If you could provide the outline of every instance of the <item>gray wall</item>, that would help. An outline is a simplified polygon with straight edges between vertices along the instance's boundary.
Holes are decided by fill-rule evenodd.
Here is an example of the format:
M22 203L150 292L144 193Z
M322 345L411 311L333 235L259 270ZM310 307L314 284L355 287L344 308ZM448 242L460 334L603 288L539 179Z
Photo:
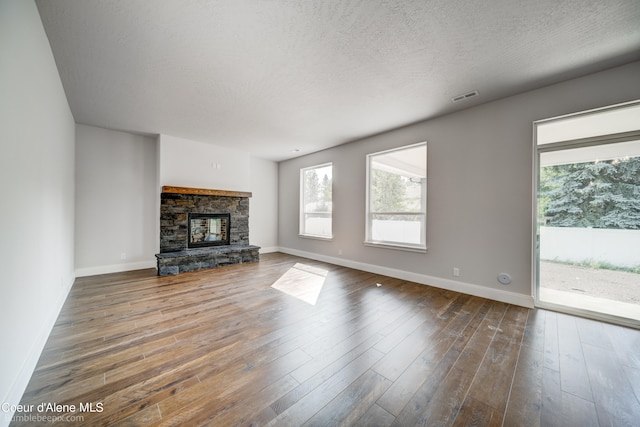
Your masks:
M532 123L537 120L640 98L640 61L631 64L454 113L320 152L279 163L279 245L283 251L403 277L426 283L526 305L531 305L532 225ZM363 246L365 227L365 155L373 152L428 140L427 254ZM298 238L299 168L333 161L334 203L334 240L329 242ZM508 286L500 285L495 278L500 271L512 274L513 282ZM460 268L460 277L452 277L453 266Z
M277 228L278 218L277 214L278 204L278 166L276 162L255 157L250 157L250 190L252 194L250 201L250 215L249 219L250 237L250 244L256 245L261 247L260 253L277 251Z
M74 121L67 102L51 50L34 1L0 1L0 181L3 187L0 219L0 337L0 403L17 404L28 382L52 327L74 279ZM0 425L8 425L7 414L0 411Z
M155 256L159 243L157 233L159 210L159 199L157 179L158 171L157 159L158 149L156 138L78 124L76 128L76 181L75 267L77 276L82 276L155 267Z

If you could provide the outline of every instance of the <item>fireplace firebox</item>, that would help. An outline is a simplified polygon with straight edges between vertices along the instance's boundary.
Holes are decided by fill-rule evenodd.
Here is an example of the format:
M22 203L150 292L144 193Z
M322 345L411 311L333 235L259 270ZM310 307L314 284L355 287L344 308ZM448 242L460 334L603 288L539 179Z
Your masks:
M212 246L229 245L230 241L230 214L226 213L189 213L188 222L188 231L187 238L188 248L198 248Z

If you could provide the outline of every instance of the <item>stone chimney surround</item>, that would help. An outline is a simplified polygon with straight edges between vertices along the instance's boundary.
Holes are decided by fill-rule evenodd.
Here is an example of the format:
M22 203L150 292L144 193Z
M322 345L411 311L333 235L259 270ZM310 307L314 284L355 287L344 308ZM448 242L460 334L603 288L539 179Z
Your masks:
M249 245L249 204L250 192L167 186L163 186L161 194L160 215L160 253L156 255L158 266L158 275L163 276L239 263L259 261L259 246ZM188 222L190 213L205 214L230 214L229 244L209 247L188 248Z

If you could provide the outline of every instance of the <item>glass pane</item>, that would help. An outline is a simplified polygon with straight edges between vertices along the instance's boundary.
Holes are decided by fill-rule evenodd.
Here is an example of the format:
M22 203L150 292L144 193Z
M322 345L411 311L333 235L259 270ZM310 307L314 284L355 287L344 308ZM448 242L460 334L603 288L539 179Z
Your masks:
M373 241L382 242L413 244L418 245L423 243L421 238L424 234L422 227L424 215L395 215L373 214L371 225L371 237Z
M303 188L301 202L301 219L300 230L301 234L328 237L332 236L331 222L332 218L331 214L332 210L332 163L304 169L301 170Z
M304 212L331 212L332 208L332 166L328 165L318 168L308 169L304 171Z
M412 178L398 174L391 173L384 170L374 168L371 172L371 210L374 212L420 212L422 209L422 181L418 178Z
M383 213L406 212L423 212L426 205L424 201L426 181L426 145L397 150L376 155L370 156L370 211Z
M221 229L222 218L212 218L208 220L208 226L209 230L208 235L204 240L211 241L215 241L222 240Z
M306 213L304 216L304 233L317 236L332 236L332 218L330 213Z
M538 210L539 256L539 300L587 310L640 320L640 229L640 141L628 142L562 150L540 154Z

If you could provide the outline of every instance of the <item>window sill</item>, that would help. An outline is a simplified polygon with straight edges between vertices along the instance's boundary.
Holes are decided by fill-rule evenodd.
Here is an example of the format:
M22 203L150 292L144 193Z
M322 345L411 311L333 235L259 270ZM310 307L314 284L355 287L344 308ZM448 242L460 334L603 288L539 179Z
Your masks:
M299 234L298 237L309 239L327 241L332 241L334 237L330 236L323 236L315 235L303 234Z
M408 246L400 244L385 243L377 242L365 241L362 243L366 246L381 248L388 249L398 250L410 252L421 253L427 253L427 247Z

